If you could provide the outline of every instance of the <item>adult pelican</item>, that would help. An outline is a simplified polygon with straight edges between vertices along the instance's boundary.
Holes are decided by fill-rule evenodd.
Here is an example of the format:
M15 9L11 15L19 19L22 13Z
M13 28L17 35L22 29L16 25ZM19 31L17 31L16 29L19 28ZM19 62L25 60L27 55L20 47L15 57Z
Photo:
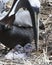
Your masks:
M0 42L3 43L6 47L9 47L11 49L14 48L17 44L20 44L20 45L25 46L25 44L30 43L31 43L34 36L34 40L35 40L35 46L37 51L37 41L38 41L38 33L37 33L38 28L36 28L35 15L34 12L36 12L37 16L39 12L39 6L36 5L35 7L34 4L32 4L32 2L30 0L28 1L28 0L14 0L12 7L11 7L10 11L8 13L5 17L0 20ZM23 14L22 15L19 13L18 12L20 8L23 8L24 11L22 13L24 12L25 13L26 10L26 15L23 16ZM30 21L27 20L27 19L24 19L25 16L27 15L29 17ZM25 20L29 21L26 23L26 21L24 21ZM19 23L22 21L22 24ZM19 15L21 15L21 18L20 17ZM34 1L34 3L37 1ZM17 14L19 14L17 15ZM29 15L31 15L29 16ZM21 19L22 18L22 20ZM29 24L28 23L29 22ZM32 0L33 1L33 0ZM28 10L28 11L27 11ZM28 15L27 14L28 14ZM24 19L24 20L23 19ZM27 25L26 24L27 24ZM25 25L26 25L26 26Z

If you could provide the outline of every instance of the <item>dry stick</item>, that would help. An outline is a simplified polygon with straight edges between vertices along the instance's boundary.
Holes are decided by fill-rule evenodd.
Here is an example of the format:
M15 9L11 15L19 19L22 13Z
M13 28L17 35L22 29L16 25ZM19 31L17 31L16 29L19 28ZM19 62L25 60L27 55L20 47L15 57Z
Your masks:
M50 14L47 19L43 22L44 24L45 25L49 23L52 23L52 22L49 21L48 23L48 21L51 16L52 18L52 14Z

